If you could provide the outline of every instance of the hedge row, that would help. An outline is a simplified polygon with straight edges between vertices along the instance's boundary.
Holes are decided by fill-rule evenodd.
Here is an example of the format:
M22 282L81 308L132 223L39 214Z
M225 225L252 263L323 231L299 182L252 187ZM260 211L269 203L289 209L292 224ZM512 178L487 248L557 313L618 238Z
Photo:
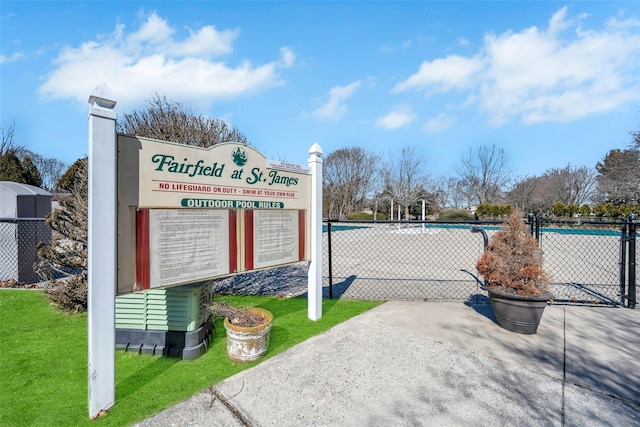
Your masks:
M616 205L609 203L592 205L584 204L580 206L573 204L565 204L561 202L555 202L550 213L557 217L573 217L579 215L585 217L591 216L613 218L627 217L632 214L640 215L640 205ZM511 205L501 205L481 204L477 207L476 214L480 217L485 218L489 217L496 218L507 216L511 213L512 209ZM546 216L544 212L540 214Z
M579 214L582 216L591 216L615 218L622 217L627 217L632 214L640 215L640 206L622 205L614 205L613 203L597 204L592 206L585 204L578 206L574 204L565 204L561 202L556 202L553 206L553 215L557 217L572 217Z

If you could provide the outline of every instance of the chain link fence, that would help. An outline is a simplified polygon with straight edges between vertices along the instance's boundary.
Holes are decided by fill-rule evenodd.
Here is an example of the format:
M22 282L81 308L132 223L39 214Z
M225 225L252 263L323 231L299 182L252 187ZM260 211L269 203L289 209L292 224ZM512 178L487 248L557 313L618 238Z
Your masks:
M481 234L471 233L472 226L484 230L489 238L500 228L500 222L454 222L422 221L400 222L331 221L326 223L326 232L323 237L325 283L331 297L341 297L358 299L446 301L453 300L488 301L475 266L484 249L484 240ZM531 222L531 229L539 238L544 257L545 267L553 278L552 291L555 303L602 304L624 304L625 296L624 272L628 264L621 261L625 247L622 243L622 223L617 223L541 220L536 230ZM638 256L636 252L634 257L636 266Z
M481 228L489 237L502 226L499 222L483 221L458 222L420 221L329 221L324 223L323 242L323 293L325 297L358 299L446 301L467 300L477 302L488 301L475 265L485 248L482 234L471 232L472 227ZM627 282L635 275L638 262L638 251L630 251L628 241L636 238L625 235L626 225L619 222L588 222L539 219L530 228L539 240L544 256L544 264L553 279L552 291L555 303L602 304L626 305ZM36 246L41 242L50 242L52 231L43 219L17 218L0 218L0 285L37 283L42 280L32 269L38 261ZM243 274L215 281L214 292L285 296L304 295L307 290L307 263L303 263Z
M37 246L41 241L47 243L51 241L52 231L43 218L0 218L0 285L9 286L13 284L26 285L36 283L42 280L34 271L34 265L38 263Z
M437 221L331 221L323 223L323 296L329 298L387 300L464 301L475 303L489 303L488 298L476 269L476 263L484 250L484 232L489 239L501 226L501 222L489 221L441 222ZM544 264L553 281L551 290L554 295L553 303L612 305L632 305L636 299L626 294L631 272L635 275L638 262L638 252L629 250L632 237L624 234L625 224L620 222L593 222L541 220L529 221L530 230L539 240L544 256ZM250 295L303 296L307 293L307 264L303 263L242 274L214 281L214 293ZM632 254L635 264L628 258Z
M484 242L481 235L471 233L469 223L400 222L395 221L360 222L354 221L342 222L332 221L325 224L327 233L323 233L324 267L327 284L330 288L330 297L383 300L414 300L439 301L472 299L479 295L481 290L475 267L476 260L483 254ZM499 228L496 224L476 222L472 225L484 228L489 236Z
M625 304L625 277L628 266L623 255L628 250L623 233L624 224L619 222L600 222L564 221L540 219L537 229L538 238L544 257L545 267L553 279L553 292L555 302L591 304ZM637 266L637 253L635 262Z

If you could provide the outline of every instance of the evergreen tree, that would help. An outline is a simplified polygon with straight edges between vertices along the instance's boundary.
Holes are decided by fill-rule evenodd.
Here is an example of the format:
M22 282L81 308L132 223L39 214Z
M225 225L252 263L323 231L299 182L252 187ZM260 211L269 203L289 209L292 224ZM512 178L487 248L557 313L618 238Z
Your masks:
M0 156L0 181L9 181L21 183L25 183L25 171L21 162L16 154L14 150L10 150L1 155Z
M23 159L22 165L23 171L23 181L24 183L38 187L42 187L42 178L40 173L36 165L32 161L31 157L28 156Z
M610 150L603 160L597 163L596 168L598 174L597 178L598 188L603 202L611 202L617 205L626 204L632 204L640 202L640 149L633 148L623 150L617 149Z
M54 187L59 190L64 191L70 192L74 186L76 181L80 176L86 176L82 174L78 174L79 169L86 166L87 161L87 157L83 157L75 161L57 181Z

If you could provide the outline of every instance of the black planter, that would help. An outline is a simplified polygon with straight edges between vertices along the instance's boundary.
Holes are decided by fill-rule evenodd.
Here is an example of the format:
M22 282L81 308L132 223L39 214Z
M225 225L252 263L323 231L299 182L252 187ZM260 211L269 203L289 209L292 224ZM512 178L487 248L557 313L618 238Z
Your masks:
M498 325L510 331L523 334L535 334L541 318L548 301L552 298L551 293L536 297L528 297L516 295L493 289L487 289L488 294L495 314Z

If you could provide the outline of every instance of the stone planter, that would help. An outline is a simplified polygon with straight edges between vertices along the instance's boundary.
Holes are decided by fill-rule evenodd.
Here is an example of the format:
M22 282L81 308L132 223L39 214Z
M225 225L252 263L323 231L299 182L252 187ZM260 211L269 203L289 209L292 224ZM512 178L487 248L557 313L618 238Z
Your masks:
M548 301L552 298L551 294L534 297L529 297L516 295L493 289L486 288L499 326L510 331L523 334L535 334Z
M264 309L255 307L251 307L246 309L262 314L267 320L263 324L250 327L242 327L234 325L225 317L224 324L227 337L227 352L230 359L236 362L250 362L256 360L264 355L268 348L271 328L273 320L272 313Z

